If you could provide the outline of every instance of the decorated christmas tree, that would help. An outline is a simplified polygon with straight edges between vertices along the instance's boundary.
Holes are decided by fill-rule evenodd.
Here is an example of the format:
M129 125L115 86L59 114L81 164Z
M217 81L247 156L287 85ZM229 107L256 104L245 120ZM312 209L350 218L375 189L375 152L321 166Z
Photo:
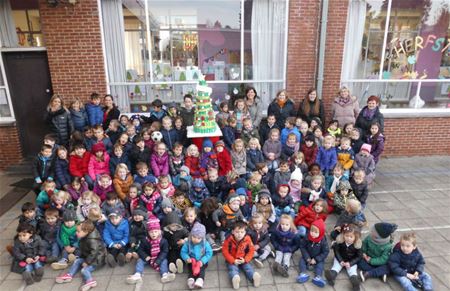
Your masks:
M202 77L197 86L197 91L196 106L194 118L194 132L199 133L212 133L216 131L217 126L215 118L215 114L212 105L210 96L212 92L211 88L207 86L206 82Z

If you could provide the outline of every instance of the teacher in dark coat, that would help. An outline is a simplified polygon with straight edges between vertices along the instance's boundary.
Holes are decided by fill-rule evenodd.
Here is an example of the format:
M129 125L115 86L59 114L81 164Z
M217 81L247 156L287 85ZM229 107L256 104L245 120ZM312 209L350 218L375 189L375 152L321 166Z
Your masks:
M105 131L108 127L111 120L116 119L118 120L120 115L120 111L113 101L113 97L112 96L108 94L107 96L106 94L103 100L103 114L104 112L103 119L103 127Z
M70 112L65 108L63 99L58 95L53 95L48 104L47 109L45 113L45 120L49 125L52 133L56 134L57 140L57 144L67 146L69 142L70 136L74 129L74 127L71 118Z
M316 117L320 119L320 120L323 125L325 120L324 115L324 108L322 100L318 98L316 88L312 88L308 91L307 95L301 103L298 111L297 116L308 122L309 125L312 119Z
M295 116L294 102L288 98L287 93L286 95L286 90L282 90L278 92L276 97L268 107L268 115L273 114L276 119L276 123L281 130L285 127L285 122L288 117Z
M380 112L379 107L380 100L378 96L372 95L367 99L367 104L360 112L356 120L355 127L361 128L365 139L365 137L370 136L370 128L373 123L377 122L380 126L380 131L383 132L384 130L384 115Z

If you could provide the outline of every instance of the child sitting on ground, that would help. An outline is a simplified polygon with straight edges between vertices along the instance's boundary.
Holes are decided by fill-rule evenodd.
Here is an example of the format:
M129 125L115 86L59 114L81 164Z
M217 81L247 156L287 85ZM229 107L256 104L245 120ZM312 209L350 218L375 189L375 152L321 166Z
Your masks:
M251 219L249 223L248 233L252 239L252 241L255 247L255 253L253 261L258 268L264 268L264 262L271 253L270 240L270 235L268 230L268 226L264 217L261 213L253 213Z
M60 260L51 264L52 269L59 270L67 268L69 262L72 263L75 261L76 257L80 255L79 241L76 235L76 215L75 211L71 210L66 210L63 215L63 223L58 234L57 242L62 250L62 255Z
M297 226L298 234L301 237L305 237L310 229L312 222L316 221L317 219L321 219L325 221L328 215L328 206L326 201L320 198L319 198L308 206L301 206L297 215L294 220L295 225Z
M274 272L279 274L284 277L288 277L288 269L290 265L290 260L293 254L298 247L297 246L296 236L297 236L295 224L294 223L292 217L286 214L282 214L279 220L279 223L275 231L271 235L271 242L274 248L275 252L275 261L273 265Z
M358 170L354 172L353 176L350 180L350 184L354 194L361 204L363 209L364 209L366 205L366 201L368 197L369 192L367 183L365 179L365 172L362 170Z
M364 227L367 223L366 219L364 215L361 210L361 205L359 201L355 199L349 199L346 203L345 210L339 215L333 231L330 234L330 238L335 239L341 232L343 227L348 224L352 224L360 228Z
M206 234L205 226L197 222L196 222L192 228L188 239L185 243L181 249L181 257L187 265L188 269L188 277L187 284L189 289L199 288L203 288L205 273L208 263L211 259L213 255L212 249L209 243L205 238Z
M246 234L247 225L243 221L238 221L233 225L231 233L224 242L222 252L226 262L229 276L232 282L233 289L239 289L241 280L239 273L240 268L244 271L246 278L251 282L253 282L254 287L259 287L261 282L261 275L253 270L253 268L250 263L254 255L255 249L250 236Z
M170 180L170 176L168 175L161 175L158 180L158 182L156 186L157 187L157 191L161 194L161 196L165 198L165 197L170 198L174 195L175 191L175 187L173 185Z
M255 199L255 201L252 208L252 217L254 217L257 213L263 216L264 222L268 223L270 228L276 221L275 209L274 207L269 190L265 188L262 188L258 193Z
M117 193L113 192L109 192L106 196L106 200L102 203L101 208L103 213L105 217L110 217L108 216L112 213L117 213L124 217L126 212L125 207L123 203L120 199L118 199Z
M109 266L113 268L118 264L122 267L125 263L126 246L127 246L129 238L129 224L127 219L123 219L122 214L119 212L114 211L109 214L105 226L103 233L103 239L108 251L108 255L106 256L106 260Z
M125 257L126 261L130 262L132 258L138 259L139 257L137 252L141 244L146 238L147 234L146 223L147 217L147 213L145 209L139 208L133 210L131 217L129 235L129 243Z
M187 240L189 232L182 224L180 218L176 212L169 212L166 216L163 221L163 235L169 243L169 249L167 258L169 263L169 268L170 272L175 273L183 273L183 263L180 257L180 252L183 245Z
M45 243L46 249L46 263L50 264L57 261L60 253L60 249L57 240L58 233L61 225L59 218L59 214L58 209L50 208L45 211L44 216L44 220L40 221L38 228L39 235Z
M84 191L78 201L78 204L76 212L78 221L83 221L87 219L88 219L89 210L94 207L100 205L100 198L92 191Z
M355 195L353 194L351 186L349 182L345 180L344 180L340 182L338 187L334 196L334 212L338 214L342 213L345 209L346 204L349 199L357 199Z
M272 202L275 208L275 213L277 218L279 218L282 214L286 214L292 216L290 217L295 217L294 204L292 197L289 195L290 189L290 188L288 184L279 184L277 188L277 190L272 197Z
M244 220L244 217L240 209L240 198L236 195L232 195L228 197L226 202L223 206L218 209L214 211L212 218L216 225L220 230L220 239L222 246L226 236L233 230L233 226L237 221Z
M206 240L210 243L212 248L214 252L221 250L221 246L216 243L216 241L219 237L219 229L215 223L212 217L215 210L219 209L219 206L215 198L211 197L204 200L199 211L198 216L201 223L205 226L206 230Z

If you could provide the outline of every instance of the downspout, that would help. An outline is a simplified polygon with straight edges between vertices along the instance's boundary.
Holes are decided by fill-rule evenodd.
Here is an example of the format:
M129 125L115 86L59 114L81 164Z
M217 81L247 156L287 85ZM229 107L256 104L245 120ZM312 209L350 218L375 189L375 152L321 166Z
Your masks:
M329 0L322 0L321 19L320 31L319 54L318 68L317 81L317 95L323 99L322 93L324 77L324 65L325 57L326 35L327 31L328 13L328 8Z

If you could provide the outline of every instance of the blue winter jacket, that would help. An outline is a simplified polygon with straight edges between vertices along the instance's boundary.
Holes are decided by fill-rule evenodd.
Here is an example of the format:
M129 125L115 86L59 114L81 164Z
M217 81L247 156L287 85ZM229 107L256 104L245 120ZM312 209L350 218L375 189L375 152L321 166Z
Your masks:
M80 111L76 111L72 109L70 109L71 118L74 126L74 129L78 131L83 132L84 128L87 126L89 121L88 118L86 111L84 108L81 108Z
M297 142L300 142L301 144L301 135L297 127L294 126L292 129L284 128L283 128L281 132L281 136L280 140L282 145L283 145L286 143L288 135L292 133L295 134L296 138L297 138Z
M113 176L114 175L116 168L118 164L122 163L126 164L129 170L131 169L131 164L129 160L127 155L124 152L120 158L118 157L113 153L110 156L109 166L110 172Z
M393 252L390 256L388 263L390 269L394 276L406 276L407 273L413 274L417 271L421 275L424 271L425 262L423 257L418 248L414 249L410 254L404 254L401 249L399 243L394 247Z
M122 246L126 246L129 240L129 224L127 219L122 218L121 222L117 225L118 226L112 224L109 219L106 221L104 230L103 231L103 238L105 243L108 248L110 248L115 244L121 244Z
M247 154L246 163L247 171L255 171L256 169L256 164L265 162L265 160L263 154L261 150L255 150L249 149L248 151L247 149Z
M301 239L300 244L300 248L303 259L306 261L309 259L314 258L316 262L324 262L327 257L329 253L329 249L326 237L325 235L320 242L316 243L315 243L311 241L306 238Z
M160 131L163 137L163 140L167 147L170 151L172 150L175 143L179 141L178 138L177 131L174 129L167 130L165 129L161 129Z
M289 231L285 232L280 229L278 226L276 230L272 232L271 237L271 242L273 246L276 251L280 251L284 253L291 253L295 252L298 248L298 243L296 239L296 235L293 231Z
M89 102L85 105L86 111L88 117L89 125L92 126L100 124L102 124L103 120L103 111L101 105L95 105Z
M57 185L61 188L61 187L65 185L69 185L71 182L71 176L69 172L69 161L58 158L56 158L55 165L55 176Z
M186 243L185 243L181 249L180 255L183 260L186 261L190 258L193 258L198 261L200 260L204 266L205 265L211 260L211 259L213 255L213 252L209 242L204 239L199 243L194 245L190 240Z
M226 126L221 129L222 130L223 140L225 144L228 149L231 149L233 142L234 144L235 138L235 131L232 127L228 126Z
M320 147L317 154L316 163L318 163L319 164L322 171L322 172L326 173L328 171L332 171L337 162L337 158L336 149L333 147L327 150L323 147Z

